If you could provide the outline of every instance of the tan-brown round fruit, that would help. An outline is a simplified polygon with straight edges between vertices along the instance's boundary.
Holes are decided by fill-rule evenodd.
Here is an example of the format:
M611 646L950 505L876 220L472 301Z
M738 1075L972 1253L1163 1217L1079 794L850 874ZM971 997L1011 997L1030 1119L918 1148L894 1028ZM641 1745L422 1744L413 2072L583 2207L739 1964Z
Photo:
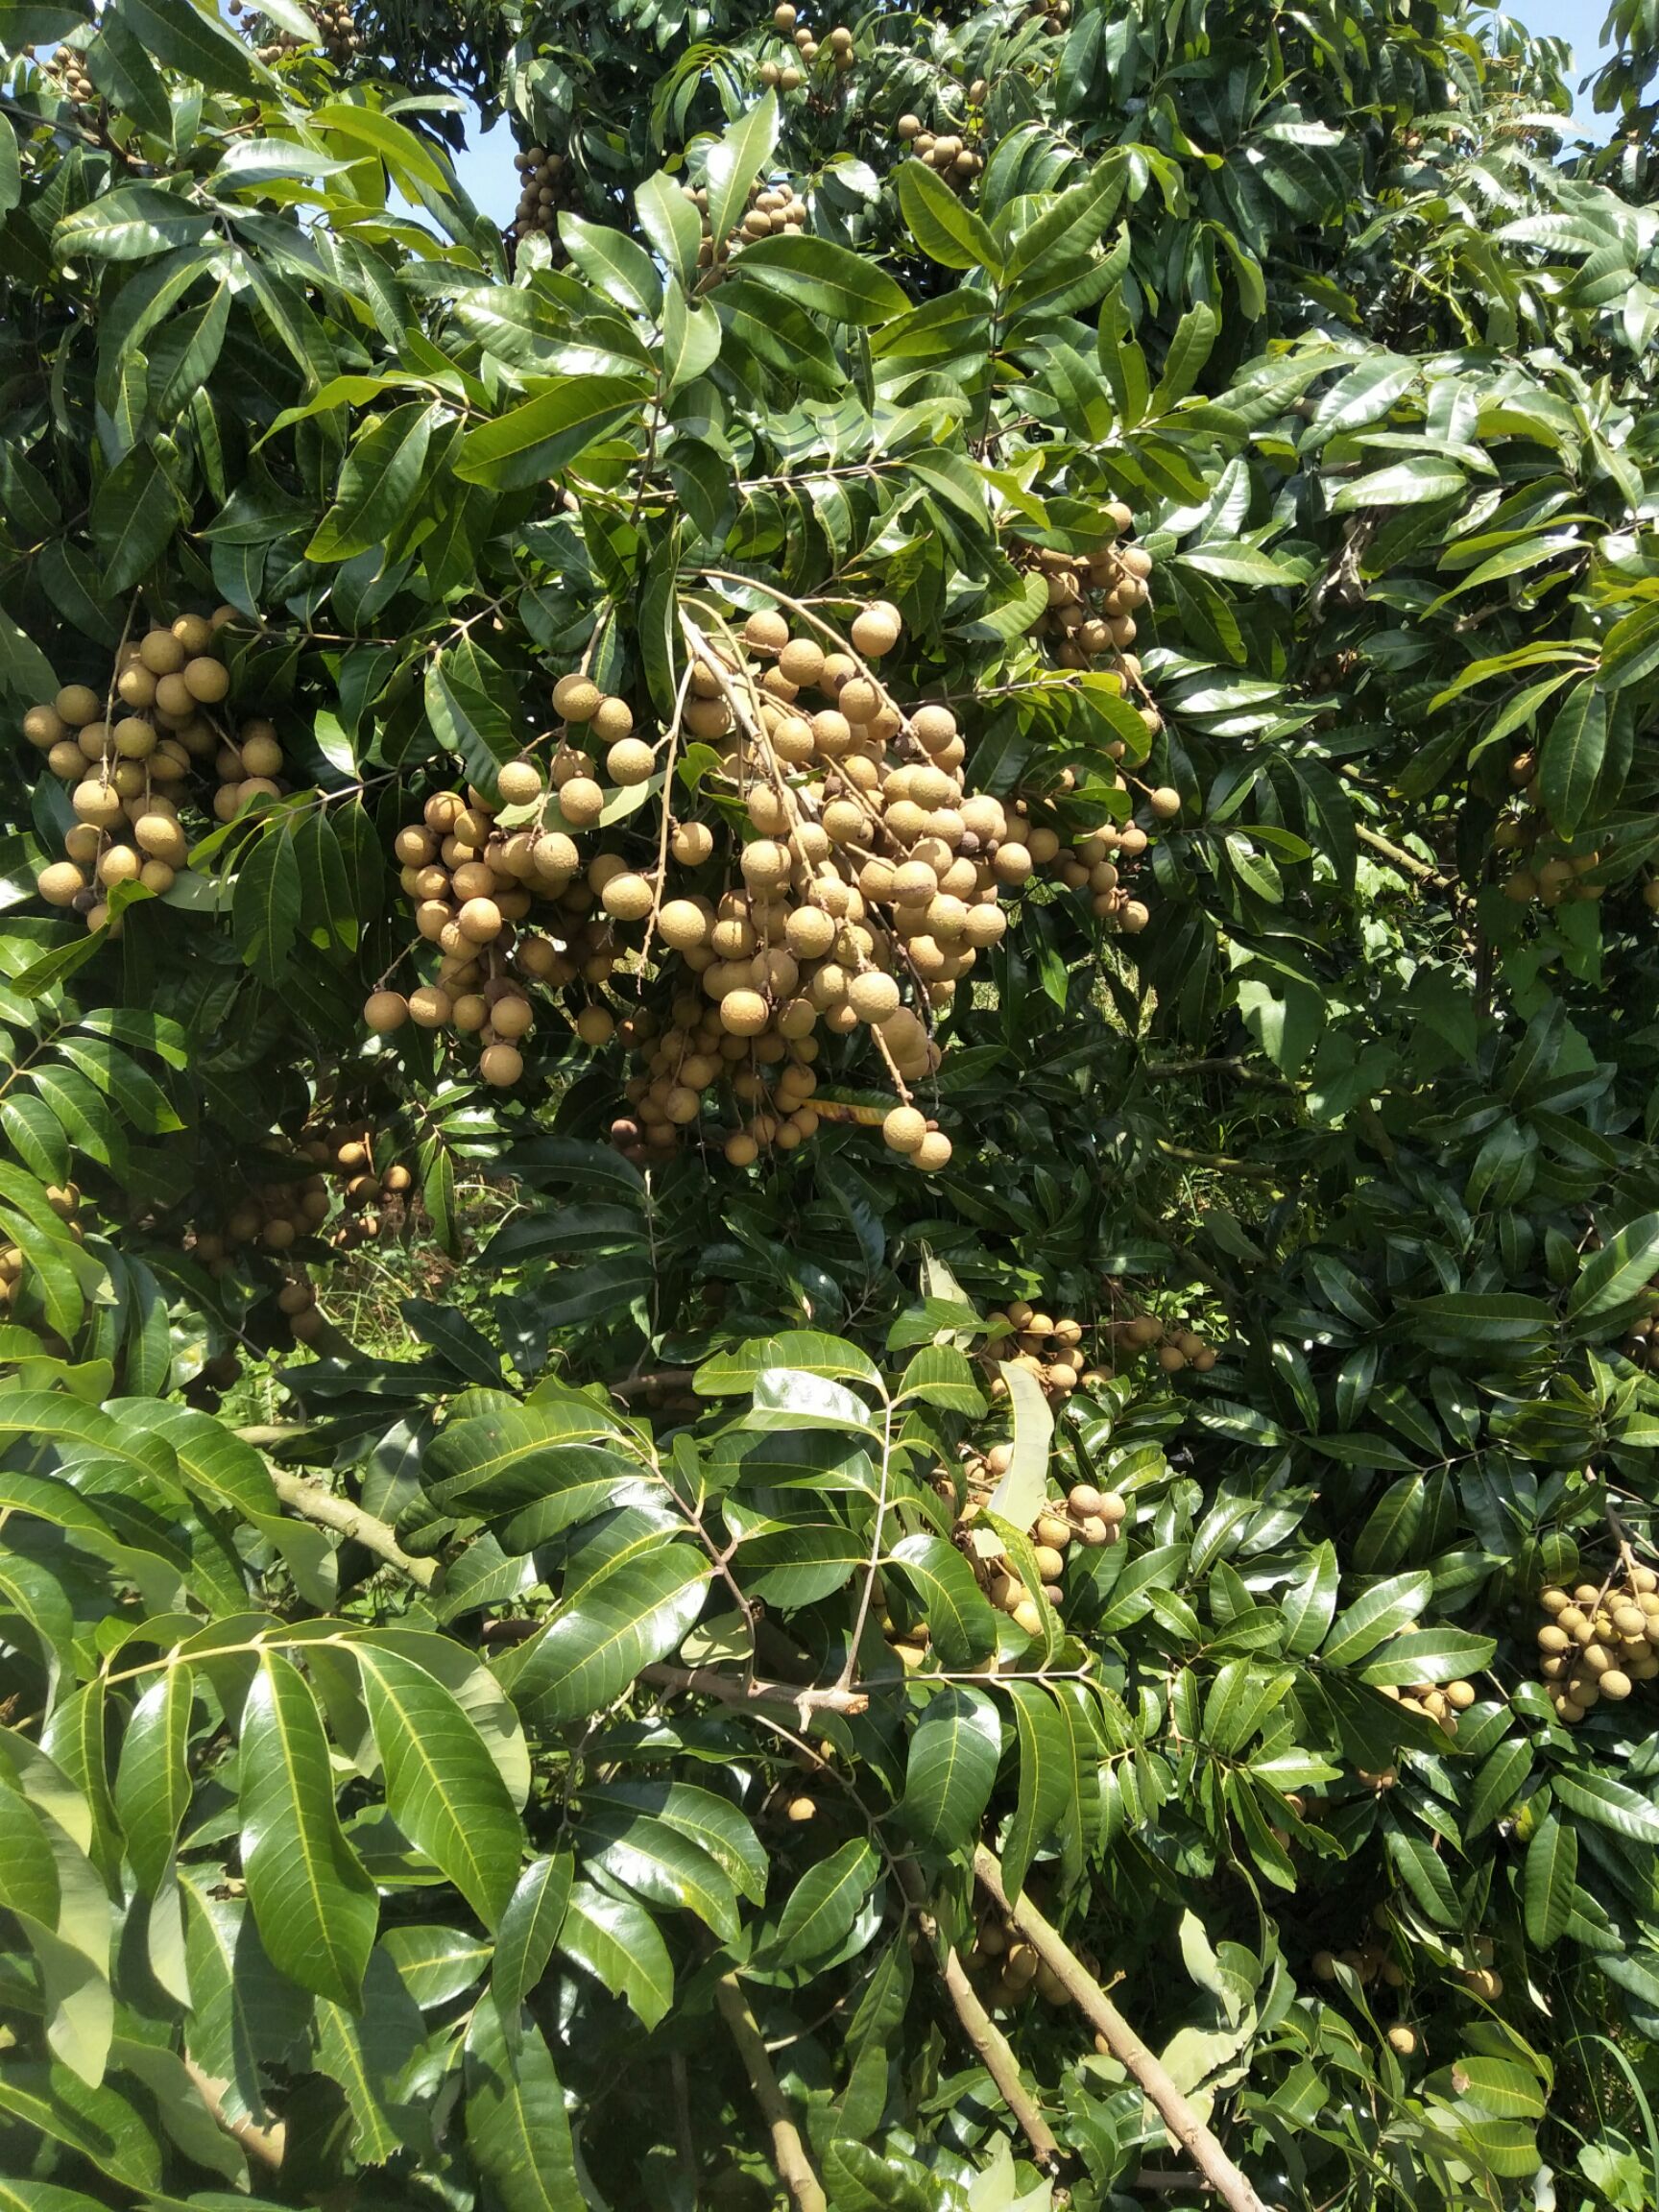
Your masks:
M36 888L40 897L53 906L67 907L86 886L86 880L80 869L69 861L49 863L36 877Z
M901 1105L889 1110L882 1123L883 1140L890 1149L913 1157L925 1142L928 1134L926 1117L915 1107Z
M597 685L585 676L574 672L562 677L555 685L552 697L555 709L567 723L585 723L590 720L600 705L602 695Z
M508 1087L517 1082L523 1074L523 1060L516 1046L505 1043L497 1043L485 1048L480 1058L480 1072L485 1082L494 1087Z
M541 795L543 784L541 772L532 761L517 760L504 764L497 773L497 784L502 801L509 805L523 805L529 804Z
M589 1005L583 1009L575 1023L576 1032L583 1042L596 1049L610 1043L615 1031L614 1019L605 1007L597 1005Z
M607 772L613 781L623 786L637 786L647 781L655 770L655 755L652 747L643 739L630 735L622 735L610 745L606 761Z
M55 698L54 709L60 721L70 728L82 728L97 720L103 712L104 701L90 687L81 685L70 685L60 689Z
M216 704L226 699L229 686L228 672L221 661L206 655L188 661L182 669L182 681L191 700L204 704Z
M151 630L139 643L138 660L146 669L157 677L177 673L184 667L187 658L185 646L169 629L156 628Z
M382 988L371 994L365 1004L364 1017L368 1026L377 1034L391 1034L409 1020L411 1011L409 1002L400 993Z
M441 1027L450 1020L454 1003L447 993L434 986L421 986L409 995L408 1007L410 1018L418 1026L431 1028Z
M918 1147L910 1156L916 1167L924 1172L938 1172L948 1166L952 1155L952 1146L950 1138L939 1131L928 1131Z
M1387 2040L1391 2049L1399 2056L1409 2056L1416 2052L1418 2039L1415 2031L1406 2023L1396 2023L1387 2030Z

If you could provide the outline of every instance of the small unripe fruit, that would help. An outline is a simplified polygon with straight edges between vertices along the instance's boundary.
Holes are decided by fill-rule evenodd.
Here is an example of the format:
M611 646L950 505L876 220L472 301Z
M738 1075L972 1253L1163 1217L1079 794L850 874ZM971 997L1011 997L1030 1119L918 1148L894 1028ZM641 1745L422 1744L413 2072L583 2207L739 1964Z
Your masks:
M1417 2037L1415 2032L1408 2025L1398 2023L1387 2030L1387 2040L1390 2047L1398 2056L1407 2056L1413 2055L1417 2048Z

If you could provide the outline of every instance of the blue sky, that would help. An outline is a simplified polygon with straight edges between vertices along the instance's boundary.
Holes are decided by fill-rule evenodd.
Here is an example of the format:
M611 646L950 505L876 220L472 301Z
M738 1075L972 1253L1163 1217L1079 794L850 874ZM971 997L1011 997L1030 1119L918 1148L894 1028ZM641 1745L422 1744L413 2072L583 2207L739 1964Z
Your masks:
M512 165L515 145L506 124L499 124L490 133L477 133L458 163L462 182L479 207L504 226L511 220L517 198L517 177ZM1606 0L1519 0L1504 12L1515 14L1536 34L1566 38L1575 50L1575 84L1596 66L1600 51L1600 33L1606 11ZM1608 120L1594 115L1587 96L1580 96L1575 118L1583 133L1604 139Z

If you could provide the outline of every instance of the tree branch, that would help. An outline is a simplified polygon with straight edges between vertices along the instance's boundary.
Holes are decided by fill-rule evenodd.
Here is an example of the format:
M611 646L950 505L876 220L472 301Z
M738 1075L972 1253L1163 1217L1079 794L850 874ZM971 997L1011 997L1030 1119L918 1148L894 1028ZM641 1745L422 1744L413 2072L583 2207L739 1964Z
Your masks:
M830 1711L855 1718L869 1710L868 1694L835 1685L819 1687L762 1681L751 1681L709 1668L685 1668L666 1663L651 1663L642 1669L640 1678L665 1689L709 1695L725 1703L737 1706L758 1703L784 1704L796 1710L805 1719L812 1711Z
M1355 827L1358 838L1423 885L1447 890L1455 888L1453 880L1404 849L1361 823Z
M1214 2134L1205 2126L1157 2057L1152 2054L1057 1932L1024 1895L1016 1904L1008 1898L998 1859L982 1844L974 1854L975 1877L1017 1932L1030 1943L1156 2107L1171 2136L1188 2151L1203 2176L1236 2212L1267 2212L1252 2185L1228 2156Z
M1034 2099L1025 2089L1011 2046L985 2008L954 1946L947 1941L936 1963L963 2031L1025 2137L1037 2164L1050 2176L1058 2171L1065 2155ZM926 1890L920 1871L909 1860L898 1859L894 1863L907 1901L917 1912L923 1935L930 1940L941 1938L936 1917L927 1910Z
M438 1561L414 1557L401 1548L392 1527L344 1497L279 1468L271 1468L271 1480L283 1503L299 1515L354 1540L424 1589L430 1588L438 1573Z
M281 2169L286 2150L286 2125L279 2119L266 2127L261 2127L248 2117L230 2117L224 2108L223 2099L229 2083L210 2076L186 2053L182 2055L182 2065L214 2122L253 2160L275 2174Z
M760 2035L734 1973L720 1976L714 1989L715 2002L741 2058L753 2091L771 2134L774 2164L781 2181L786 2186L799 2212L828 2212L828 2200L808 2158L800 2131L790 2115Z

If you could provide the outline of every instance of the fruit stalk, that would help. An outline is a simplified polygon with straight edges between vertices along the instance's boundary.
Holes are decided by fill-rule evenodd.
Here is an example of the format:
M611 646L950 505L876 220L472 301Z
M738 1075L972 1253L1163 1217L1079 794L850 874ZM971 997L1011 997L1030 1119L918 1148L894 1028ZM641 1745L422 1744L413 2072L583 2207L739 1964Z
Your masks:
M1253 2187L1226 2153L1216 2137L1202 2122L1164 2067L1112 2003L1070 1948L1025 1895L1012 1902L1007 1895L999 1861L988 1847L980 1844L974 1859L976 1878L1017 1933L1024 1936L1066 1987L1068 1993L1143 2090L1174 2138L1190 2152L1205 2178L1236 2212L1267 2212Z

